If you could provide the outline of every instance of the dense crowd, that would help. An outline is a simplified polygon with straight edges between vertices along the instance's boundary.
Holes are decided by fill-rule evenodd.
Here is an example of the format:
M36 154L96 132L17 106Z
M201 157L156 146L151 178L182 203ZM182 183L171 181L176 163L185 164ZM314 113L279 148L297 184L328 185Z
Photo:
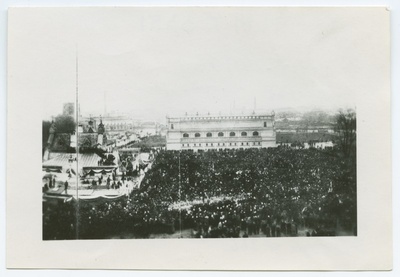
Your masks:
M313 149L301 150L282 147L277 148L215 151L209 151L204 153L182 152L161 152L141 185L154 201L169 203L181 200L192 201L199 197L204 201L213 197L229 197L251 203L247 212L241 214L241 219L250 217L250 221L255 220L259 217L265 220L293 222L297 225L307 226L314 229L335 225L338 219L349 229L355 223L356 203L356 182L354 169L335 149ZM235 209L227 210L232 213Z
M76 207L74 203L61 201L57 204L52 203L44 202L42 207L43 211L43 239L46 240L69 239L74 239L76 236Z
M87 208L81 207L82 236L91 237L105 237L120 230L130 230L140 237L145 237L153 233L172 233L180 229L192 229L192 237L245 237L254 235L271 236L297 236L299 228L308 231L307 235L336 235L338 228L356 232L356 180L355 165L340 155L337 149L293 149L284 147L279 148L212 151L199 153L186 151L161 151L157 153L151 169L147 172L139 190L133 191L130 196L118 203L107 203ZM98 231L103 229L110 231L100 235ZM188 204L177 209L176 203Z

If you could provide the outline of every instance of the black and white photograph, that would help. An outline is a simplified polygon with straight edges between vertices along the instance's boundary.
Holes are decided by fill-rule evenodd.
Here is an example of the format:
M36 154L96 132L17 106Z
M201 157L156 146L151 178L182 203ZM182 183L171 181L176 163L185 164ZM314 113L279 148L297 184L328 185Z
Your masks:
M295 7L144 7L14 8L9 10L8 53L8 103L9 123L7 179L9 266L38 268L205 270L340 270L386 269L390 267L391 220L390 159L390 28L388 11L382 7L335 8ZM20 241L32 241L29 248Z
M83 239L200 238L224 238L322 236L357 236L357 144L355 95L360 88L353 83L341 82L344 66L350 66L349 70L355 70L360 66L347 64L348 59L357 59L356 52L347 50L353 41L349 40L334 46L344 48L332 55L331 48L338 35L331 34L337 28L347 28L348 22L337 22L334 17L327 17L317 29L301 32L314 21L308 17L309 12L287 10L267 16L255 9L230 9L226 12L218 9L192 11L194 18L180 19L181 10L166 14L157 25L141 14L104 24L105 28L118 24L130 31L121 36L114 32L88 33L100 23L91 22L80 31L93 37L63 45L64 49L55 48L63 59L70 59L68 67L57 73L57 87L43 110L47 117L43 119L42 169L43 213L43 240ZM294 14L299 15L297 20L279 31L291 36L277 36L278 24ZM217 36L213 30L224 29L223 37ZM205 13L207 22L195 19Z

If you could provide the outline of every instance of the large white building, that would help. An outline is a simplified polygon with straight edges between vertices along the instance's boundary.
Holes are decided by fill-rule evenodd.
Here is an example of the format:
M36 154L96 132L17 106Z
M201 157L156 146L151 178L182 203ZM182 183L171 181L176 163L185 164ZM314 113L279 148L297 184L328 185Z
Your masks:
M259 148L276 147L276 135L274 127L274 113L270 114L227 115L225 116L202 115L178 117L167 117L167 123L168 129L167 133L166 146L167 150L207 150L211 149L220 150L230 148Z

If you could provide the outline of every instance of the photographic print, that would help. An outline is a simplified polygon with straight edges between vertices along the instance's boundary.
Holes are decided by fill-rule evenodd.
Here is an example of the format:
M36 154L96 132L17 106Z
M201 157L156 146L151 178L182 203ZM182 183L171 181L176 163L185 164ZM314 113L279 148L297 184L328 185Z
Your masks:
M82 34L65 53L71 60L68 74L74 78L65 78L76 91L54 91L43 125L43 200L43 240L135 238L224 238L322 236L357 236L356 121L355 93L348 83L341 83L343 62L354 55L353 51L331 53L332 41L337 37L328 34L335 28L345 28L343 23L328 17L318 28L308 31L305 27L313 23L304 12L295 24L280 28L280 22L296 12L290 11L266 17L256 9L241 9L179 10L164 15L157 25L151 21L151 14L127 16L104 25L102 32L89 34L99 23L96 18L78 33ZM199 21L179 18L183 12L208 15L210 19ZM123 23L126 32L121 35L105 28ZM224 30L221 37L214 34L217 29ZM346 48L348 41L338 46Z
M384 8L277 8L255 7L162 7L100 8L16 8L11 10L9 20L9 108L10 120L8 194L10 257L26 257L24 266L96 268L257 270L388 268L388 254L377 257L378 253L388 253L390 192L389 120L390 111L389 82L390 71L388 13ZM76 264L48 257L39 261L15 239L21 231L33 243L31 248L48 254L56 248L64 255L77 255ZM112 263L104 253L121 252L121 259ZM345 250L360 259L349 259L340 254ZM11 258L10 265L19 265L23 260ZM252 253L258 255L253 259L243 259ZM142 253L131 260L129 253ZM216 256L237 257L220 260ZM289 256L283 261L276 260L283 255ZM21 168L26 168L26 174L18 173ZM19 203L30 203L24 209Z

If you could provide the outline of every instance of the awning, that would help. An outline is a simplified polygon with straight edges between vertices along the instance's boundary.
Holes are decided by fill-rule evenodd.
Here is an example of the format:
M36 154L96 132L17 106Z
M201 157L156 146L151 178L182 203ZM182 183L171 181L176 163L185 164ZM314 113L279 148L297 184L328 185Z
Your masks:
M126 198L126 195L124 194L121 195L111 196L104 195L106 196L79 196L79 200L83 202L100 203L107 202L111 200L113 201L121 199Z
M76 171L75 173L74 169L68 169L67 168L66 173L71 173L75 175L76 175Z
M42 167L42 171L43 170L47 172L61 173L62 171L62 167L60 166L49 166L43 165Z
M45 172L47 173L44 173L42 179L46 179L45 178L49 179L54 178L52 177L57 175L55 174L49 173Z
M89 174L109 174L113 172L116 167L84 167L82 173L83 176L85 176Z

